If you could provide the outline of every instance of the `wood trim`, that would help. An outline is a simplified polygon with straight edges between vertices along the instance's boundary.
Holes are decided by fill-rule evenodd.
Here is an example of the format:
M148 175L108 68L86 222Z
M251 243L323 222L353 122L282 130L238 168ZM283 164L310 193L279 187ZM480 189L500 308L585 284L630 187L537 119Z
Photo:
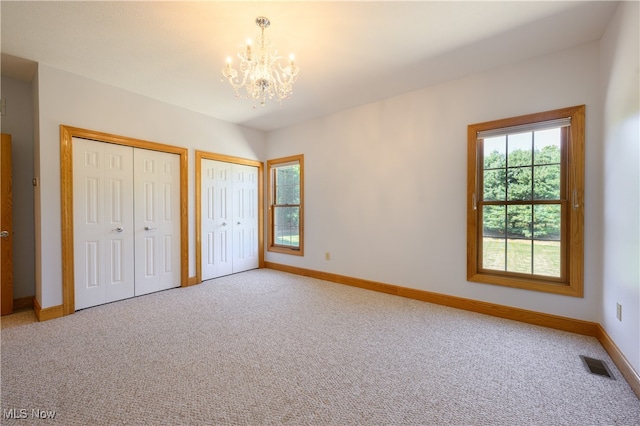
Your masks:
M195 226L196 238L196 275L194 284L202 283L202 249L201 244L202 218L201 213L202 203L201 184L201 161L204 159L229 163L250 166L258 168L258 254L259 268L264 268L264 168L264 164L260 161L197 150L195 152L195 206L196 222Z
M553 315L485 302L421 290L403 287L330 273L270 262L265 262L267 268L361 288L408 298L507 319L565 331L597 338L638 397L640 399L640 375L634 369L600 324L592 322Z
M63 314L68 315L75 312L74 284L73 209L73 179L72 138L74 137L127 146L180 155L180 264L181 270L180 274L182 287L188 286L188 246L189 242L188 235L188 149L181 147L137 139L63 125L60 125L60 158L61 190L62 278Z
M33 302L33 306L35 315L40 322L46 321L62 317L64 316L64 309L63 305L59 305L51 307L45 308L41 308L40 304L34 296Z
M583 203L584 181L584 147L585 105L579 105L555 110L469 125L467 129L468 144L467 155L467 281L512 287L576 297L583 297L584 227L584 207ZM563 262L566 266L566 282L560 283L538 277L523 277L516 274L486 272L479 267L481 226L478 222L479 183L477 177L479 167L478 162L477 133L481 131L535 123L567 117L572 118L568 141L567 176L565 191L569 206L573 202L572 191L576 189L578 209L570 208L562 227L567 229L564 233L563 239L568 243L566 247L567 252Z
M67 315L72 314L75 310L74 246L73 211L73 172L72 149L72 138L75 132L64 126L60 126L60 149L61 167L60 171L61 187L61 233L62 281L63 315ZM40 318L37 310L36 315Z
M267 208L269 212L268 217L268 225L267 250L271 252L300 256L304 256L304 154L303 154L268 160L266 171L268 177L266 181L267 185L267 194L269 194L269 198L267 201ZM271 168L280 164L290 163L293 162L298 162L300 166L300 202L299 225L299 247L295 249L274 245L273 228L273 222L272 195L271 191L272 185L272 177Z
M34 305L35 296L28 296L26 297L25 297L13 299L13 310L15 311L23 309L32 309Z
M195 277L189 277L188 280L188 284L186 285L190 286L200 283L197 281L197 277L193 276Z
M634 370L629 362L601 325L597 323L597 338L609 355L620 372L626 380L638 398L640 399L640 374Z

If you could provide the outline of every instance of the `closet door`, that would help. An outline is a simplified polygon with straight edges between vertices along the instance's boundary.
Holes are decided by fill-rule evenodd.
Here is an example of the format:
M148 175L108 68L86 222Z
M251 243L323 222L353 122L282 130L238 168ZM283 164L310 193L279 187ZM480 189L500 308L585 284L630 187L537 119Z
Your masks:
M258 253L258 210L257 202L258 196L257 192L258 186L258 168L252 166L233 164L233 272L235 273L257 268L259 264Z
M201 269L202 279L206 280L225 275L231 274L233 270L232 255L233 255L232 246L233 238L232 234L233 224L232 210L233 180L232 164L202 158L201 163L201 234Z
M179 155L135 148L134 153L135 244L135 296L180 286L180 164Z
M75 310L77 310L134 296L134 237L133 214L133 179L132 148L82 139L73 138L74 248Z

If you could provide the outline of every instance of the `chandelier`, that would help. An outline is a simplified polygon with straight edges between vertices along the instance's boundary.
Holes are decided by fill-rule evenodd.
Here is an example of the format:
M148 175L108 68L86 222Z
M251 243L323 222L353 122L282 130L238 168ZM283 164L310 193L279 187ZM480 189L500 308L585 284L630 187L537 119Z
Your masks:
M294 83L299 73L299 68L295 65L293 53L291 54L288 63L282 61L283 57L278 55L278 50L272 50L272 44L269 39L265 37L264 32L270 25L269 19L265 17L257 17L255 22L257 26L261 28L261 32L256 38L256 45L254 50L251 40L247 41L246 48L241 49L237 54L240 61L239 72L233 67L231 57L228 57L226 65L222 70L222 76L228 80L238 98L252 99L263 107L268 99L277 98L280 103L291 96Z

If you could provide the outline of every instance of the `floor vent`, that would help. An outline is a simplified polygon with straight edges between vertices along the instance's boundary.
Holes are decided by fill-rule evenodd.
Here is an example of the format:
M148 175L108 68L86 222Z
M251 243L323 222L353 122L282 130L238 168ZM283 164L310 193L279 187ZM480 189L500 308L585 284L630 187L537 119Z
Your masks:
M609 369L604 361L580 355L584 365L588 372L598 375L607 377L615 380L615 378Z

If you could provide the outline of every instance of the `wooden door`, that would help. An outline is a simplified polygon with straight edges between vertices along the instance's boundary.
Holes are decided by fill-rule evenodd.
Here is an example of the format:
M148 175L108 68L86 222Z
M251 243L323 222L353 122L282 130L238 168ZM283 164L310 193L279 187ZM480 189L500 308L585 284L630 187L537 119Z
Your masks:
M1 316L13 313L13 265L12 244L13 236L12 213L12 181L11 136L7 134L1 134L0 162L0 194L1 198L0 205L0 267L1 289Z
M73 138L74 243L75 310L81 309L127 298L134 297L134 234L133 211L133 148L83 139Z
M181 286L180 274L181 270L180 255L180 155L156 151L134 148L135 241L135 296Z

